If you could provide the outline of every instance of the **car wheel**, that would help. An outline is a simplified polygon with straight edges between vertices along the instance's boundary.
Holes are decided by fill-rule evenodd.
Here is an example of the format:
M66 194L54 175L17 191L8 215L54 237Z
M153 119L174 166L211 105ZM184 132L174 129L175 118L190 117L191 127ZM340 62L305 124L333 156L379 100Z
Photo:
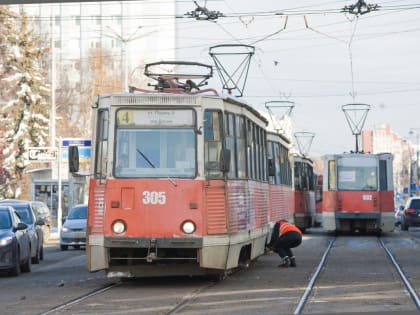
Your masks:
M24 264L22 264L21 269L24 272L30 272L31 270L31 260L30 253L28 257L28 258Z
M17 276L21 273L20 264L20 249L18 248L17 247L16 251L14 267L10 270L10 275L13 276Z
M68 249L68 246L66 245L60 245L60 249L63 251L64 251Z
M39 264L40 262L40 249L38 246L36 253L36 255L31 259L33 264Z

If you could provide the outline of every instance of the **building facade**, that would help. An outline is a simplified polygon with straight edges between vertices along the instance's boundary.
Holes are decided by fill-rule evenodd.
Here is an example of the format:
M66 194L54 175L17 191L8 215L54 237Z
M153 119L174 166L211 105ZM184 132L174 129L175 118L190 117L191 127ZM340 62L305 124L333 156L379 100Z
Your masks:
M392 153L394 157L393 162L393 174L396 199L397 204L401 204L410 195L416 194L417 192L416 188L419 183L417 174L417 170L416 145L411 141L402 137L392 130L390 124L383 124L371 130L363 130L362 135L363 151L367 153L375 153L388 152Z

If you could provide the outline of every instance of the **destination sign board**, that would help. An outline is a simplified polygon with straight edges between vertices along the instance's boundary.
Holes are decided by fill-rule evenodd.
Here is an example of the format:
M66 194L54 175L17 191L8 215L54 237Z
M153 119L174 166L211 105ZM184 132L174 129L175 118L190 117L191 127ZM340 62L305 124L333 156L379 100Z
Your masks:
M195 118L194 111L189 109L165 110L130 110L122 109L124 110L119 110L117 115L118 119L118 126L168 126L172 127L177 126L194 126Z

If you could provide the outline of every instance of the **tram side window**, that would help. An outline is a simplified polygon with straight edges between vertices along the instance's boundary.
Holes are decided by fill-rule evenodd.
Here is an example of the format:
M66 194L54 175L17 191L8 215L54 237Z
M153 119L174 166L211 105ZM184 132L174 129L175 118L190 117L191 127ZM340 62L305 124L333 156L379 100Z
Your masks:
M220 158L222 150L222 129L223 123L222 116L222 112L218 111L211 111L209 110L205 112L204 123L204 131L205 147L204 158L205 164L206 176L212 178L217 178L222 177L223 173L220 169L221 164L220 162Z
M258 179L259 177L259 152L258 133L258 127L255 125L254 124L253 130L253 134L254 152L254 179Z
M229 178L236 178L237 176L237 152L235 144L235 115L231 113L227 113L226 116L225 124L226 138L226 149L229 149L231 153L231 160L230 169L228 175Z
M380 189L381 191L385 191L388 189L387 180L387 161L383 160L380 160L379 163L379 170L380 178L379 176L380 185Z
M264 180L266 179L266 171L262 169L266 168L265 160L265 148L263 139L265 139L265 135L263 132L262 128L259 127L251 121L247 119L247 163L248 177L253 179Z
M329 161L328 162L328 189L331 190L335 190L337 189L336 182L337 184L336 166L336 162L333 160Z
M254 148L253 137L253 127L252 123L248 120L246 121L247 137L246 135L247 144L247 170L248 178L255 178L255 168L254 170L255 160Z
M314 175L312 166L308 165L307 164L308 170L308 188L310 191L314 191L315 186Z
M247 165L246 162L246 139L245 118L241 116L236 116L236 125L235 123L236 130L235 134L236 140L236 144L237 148L236 152L237 160L237 174L238 178L246 178L247 175L246 170Z
M260 160L261 178L259 179L266 181L268 177L267 166L267 162L266 155L267 157L266 150L267 150L266 145L266 135L265 131L261 128L260 129L260 144L261 148L260 153Z
M292 174L291 169L291 163L289 157L289 152L287 148L282 145L280 145L280 151L279 155L280 161L280 183L282 184L291 185L292 181L291 178Z
M95 170L95 178L106 178L106 164L108 149L108 131L109 113L106 109L98 112L98 114L96 144Z
M297 162L294 162L294 184L295 190L301 190L301 175L300 177L301 171L301 166L300 168L301 163Z
M275 142L270 142L268 146L269 150L268 155L273 158L274 163L276 170L276 175L272 177L271 176L270 182L277 185L282 183L281 182L281 177L282 173L281 164L281 158L280 153L279 144Z

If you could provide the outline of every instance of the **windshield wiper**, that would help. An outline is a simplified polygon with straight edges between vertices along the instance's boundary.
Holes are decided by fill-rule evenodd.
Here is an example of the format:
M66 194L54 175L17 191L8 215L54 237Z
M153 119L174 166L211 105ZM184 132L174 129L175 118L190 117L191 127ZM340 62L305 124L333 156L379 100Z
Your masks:
M148 157L137 148L136 149L136 150L144 159L147 163L154 168L156 168L156 166L152 163ZM167 175L167 179L176 187L177 187L177 185L175 181L168 176Z
M144 159L147 163L154 168L156 168L156 166L152 163L148 157L137 148L136 149L136 150Z

